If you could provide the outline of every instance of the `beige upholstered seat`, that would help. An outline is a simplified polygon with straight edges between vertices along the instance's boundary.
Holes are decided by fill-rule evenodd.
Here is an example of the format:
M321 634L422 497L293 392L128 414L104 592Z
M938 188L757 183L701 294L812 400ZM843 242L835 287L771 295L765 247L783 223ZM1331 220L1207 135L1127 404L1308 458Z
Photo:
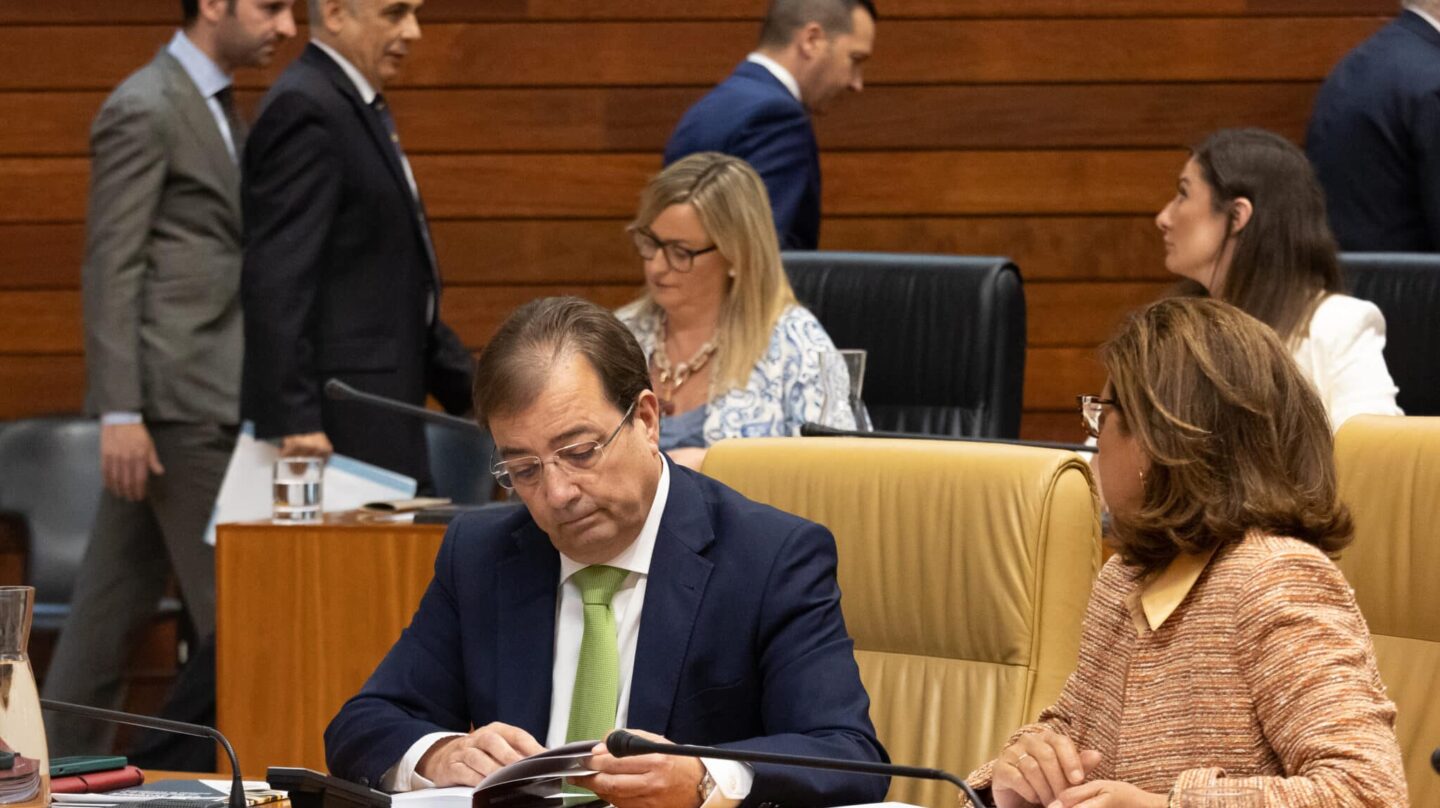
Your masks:
M1382 678L1398 710L1397 732L1405 763L1412 806L1440 806L1440 777L1430 768L1429 755L1440 743L1440 418L1366 416L1349 419L1337 435L1336 457L1342 498L1352 510L1356 531L1354 543L1344 551L1339 563L1355 592L1372 634Z
M725 441L710 448L703 471L752 498L825 524L836 535L843 606L879 734L894 762L943 768L962 775L995 754L1009 734L1054 700L1076 660L1080 624L1099 562L1098 517L1087 464L1071 453L1003 445L914 440L787 438ZM890 799L949 808L957 804L953 788L947 784L895 780Z

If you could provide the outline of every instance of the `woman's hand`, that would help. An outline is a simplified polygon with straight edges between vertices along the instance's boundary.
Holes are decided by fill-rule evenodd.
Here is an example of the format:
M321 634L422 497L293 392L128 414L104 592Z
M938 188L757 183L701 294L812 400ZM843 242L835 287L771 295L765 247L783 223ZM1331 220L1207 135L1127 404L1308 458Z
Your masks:
M1147 792L1129 783L1114 781L1100 780L1087 783L1067 789L1059 794L1058 803L1065 808L1166 808L1167 796Z
M997 808L1020 808L1027 805L1050 805L1064 792L1083 783L1086 776L1101 760L1100 752L1092 750L1077 751L1070 739L1047 728L1039 732L1025 735L1003 751L992 767L992 791Z

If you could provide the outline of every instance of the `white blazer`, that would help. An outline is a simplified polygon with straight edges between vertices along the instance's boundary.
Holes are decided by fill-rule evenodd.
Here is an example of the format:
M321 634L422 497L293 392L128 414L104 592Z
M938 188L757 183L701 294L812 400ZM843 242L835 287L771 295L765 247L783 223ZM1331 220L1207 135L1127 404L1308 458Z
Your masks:
M1383 355L1386 326L1383 315L1373 303L1346 295L1330 294L1325 297L1313 314L1306 335L1293 342L1292 353L1302 372L1310 379L1326 409L1333 430L1337 431L1348 418L1359 414L1404 415L1396 403L1397 387L1388 371Z

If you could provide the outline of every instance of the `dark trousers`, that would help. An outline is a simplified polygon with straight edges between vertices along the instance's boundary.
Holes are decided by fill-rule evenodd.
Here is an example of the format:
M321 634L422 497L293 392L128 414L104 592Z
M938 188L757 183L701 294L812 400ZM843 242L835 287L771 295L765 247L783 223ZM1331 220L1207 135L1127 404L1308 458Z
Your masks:
M175 573L195 637L213 634L215 618L214 550L203 539L235 442L236 428L212 424L146 423L165 474L149 478L146 499L135 503L104 492L73 596L70 616L61 632L44 685L45 698L117 709L125 697L124 673L136 641L155 614L171 572ZM107 753L112 745L116 727L80 717L46 715L47 736L51 756Z

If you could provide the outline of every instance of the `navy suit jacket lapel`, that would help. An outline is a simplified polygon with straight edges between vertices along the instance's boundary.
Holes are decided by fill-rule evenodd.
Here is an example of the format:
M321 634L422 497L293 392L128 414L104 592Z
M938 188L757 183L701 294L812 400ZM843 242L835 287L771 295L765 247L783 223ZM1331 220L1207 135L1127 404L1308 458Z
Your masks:
M714 565L703 555L715 538L707 504L692 474L671 464L670 489L650 566L631 683L631 695L627 724L631 727L662 733L666 732L706 586Z
M747 60L741 63L734 72L734 76L745 78L756 82L772 93L790 100L797 105L801 103L779 79L764 66Z
M313 45L307 45L302 57L325 74L351 104L363 127L368 133L393 179L397 182L410 206L414 208L414 197L394 145L377 113L361 96L354 83L341 67L330 56Z
M1440 48L1440 32L1426 20L1412 11L1407 10L1401 13L1395 23L1417 35L1433 46Z
M530 520L512 535L513 545L497 569L497 656L495 660L497 720L525 729L542 742L547 733L550 715L557 595L560 571L559 555L546 535Z
M201 94L185 69L167 50L162 48L155 60L165 77L166 84L165 91L185 124L195 136L216 174L217 187L221 188L235 215L233 221L238 239L241 209L239 168L227 147L206 99Z

